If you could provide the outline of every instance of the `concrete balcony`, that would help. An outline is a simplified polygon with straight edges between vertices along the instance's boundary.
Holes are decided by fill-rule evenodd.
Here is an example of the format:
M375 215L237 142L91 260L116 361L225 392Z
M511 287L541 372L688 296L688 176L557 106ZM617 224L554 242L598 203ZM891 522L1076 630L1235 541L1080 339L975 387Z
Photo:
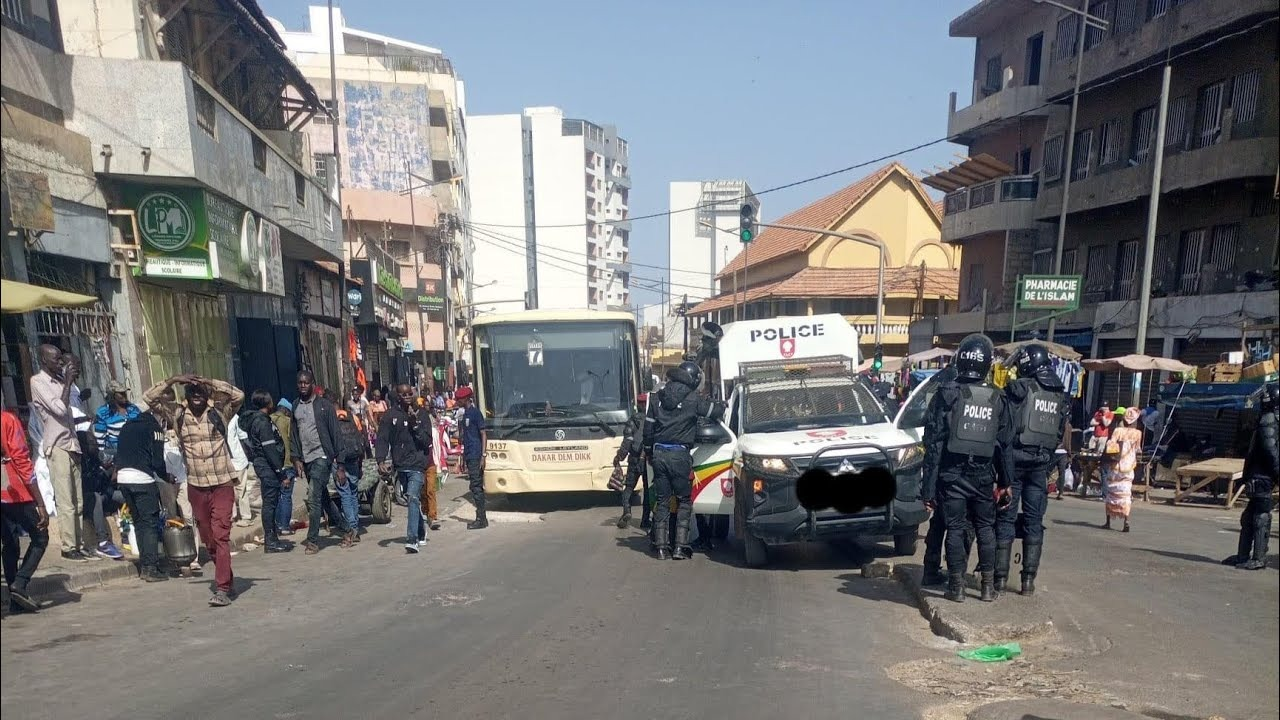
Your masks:
M68 96L75 98L66 117L66 127L91 139L95 173L121 181L138 184L173 185L198 184L228 198L286 231L281 233L281 245L285 256L311 260L336 260L342 257L339 238L341 219L336 204L310 168L303 168L290 153L280 149L269 134L256 128L180 63L76 56L56 56ZM197 92L213 101L197 103Z
M1149 329L1149 337L1184 337L1184 327L1197 327L1199 338L1239 338L1241 324L1252 318L1274 318L1280 305L1280 294L1275 289L1243 292L1152 298L1150 305L1150 314L1162 320ZM1096 318L1105 322L1093 328L1101 339L1135 338L1137 320L1138 304L1129 300L1098 303ZM1218 322L1204 323L1203 318L1215 318Z
M1276 172L1276 158L1280 150L1280 142L1276 137L1232 140L1225 138L1219 143L1195 150L1181 151L1165 156L1161 189L1163 194L1225 181L1254 177L1274 177ZM1088 178L1071 182L1069 213L1073 213L1126 203L1149 196L1152 182L1152 168L1150 160L1135 166L1120 165L1112 169L1091 168ZM1041 189L1035 215L1042 219L1056 218L1061 211L1062 183L1058 181Z
M632 262L628 259L607 259L607 268L616 273L632 273Z
M881 328L881 344L886 345L908 344L910 318L905 316L885 316L882 321ZM845 316L846 321L855 329L859 336L859 343L866 347L870 347L874 344L876 325L876 319L874 315L866 316Z
M608 224L616 230L628 232L632 229L631 221L627 219L616 220L608 221Z
M936 327L936 334L942 336L968 334L978 332L982 332L984 324L984 313L980 310L970 312L954 313L938 316Z
M1199 37L1231 30L1276 12L1276 0L1232 0L1228 2L1216 2L1212 0L1196 0L1172 5L1164 15L1143 23L1134 32L1118 35L1107 33L1099 44L1085 51L1082 66L1082 85L1087 86L1091 83L1121 72L1164 53L1167 48L1176 48ZM1054 60L1046 69L1044 80L1046 98L1055 99L1071 93L1075 80L1076 59L1073 52L1070 57ZM1056 47L1046 47L1046 58L1057 58ZM1273 28L1263 32L1275 32Z
M1054 106L1039 108L1045 101L1044 87L1040 85L1008 87L996 92L961 109L956 109L957 96L954 92L950 94L948 126L948 134L954 142L969 144L978 136L999 129L1002 123L1016 123L1021 112L1026 117L1049 114L1062 111Z
M632 188L632 181L629 175L615 175L611 174L608 179L611 182L620 187L628 189Z
M1039 187L1039 180L1037 175L1020 175L1006 177L953 192L946 196L942 229L943 241L953 242L988 232L1034 228L1036 220L1036 199Z

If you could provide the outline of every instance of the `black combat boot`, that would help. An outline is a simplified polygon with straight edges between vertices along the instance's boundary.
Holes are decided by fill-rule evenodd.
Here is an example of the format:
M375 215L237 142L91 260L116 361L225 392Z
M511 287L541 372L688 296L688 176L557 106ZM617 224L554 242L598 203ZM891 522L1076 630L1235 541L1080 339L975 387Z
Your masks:
M1021 595L1026 596L1032 596L1035 592L1035 580L1042 551L1042 544L1030 544L1023 542L1023 570L1021 576Z
M1012 550L1012 544L997 543L994 576L994 588L997 593L1003 593L1006 589L1007 578L1009 574ZM1026 551L1026 544L1024 541L1024 554Z
M690 531L687 523L682 523L678 521L675 532L673 559L678 560L685 560L691 557L689 545L689 539Z
M656 550L656 557L660 560L668 560L672 559L672 553L671 549L665 546L658 546Z
M631 521L631 512L629 507L623 510L623 512L616 524L616 528L622 529L628 527Z
M941 571L940 565L931 565L925 567L922 575L921 586L935 586L945 584L947 580L947 576Z
M1251 557L1237 566L1241 569L1252 570L1260 570L1265 569L1271 522L1271 513L1260 513L1254 516L1254 532Z
M479 529L486 529L489 525L485 508L485 497L482 495L476 498L476 519L466 525L469 530Z
M965 582L963 574L953 573L948 576L947 587L945 598L954 602L964 602L965 598Z
M994 602L997 596L995 588L994 577L993 572L981 572L981 594L980 599L984 602Z

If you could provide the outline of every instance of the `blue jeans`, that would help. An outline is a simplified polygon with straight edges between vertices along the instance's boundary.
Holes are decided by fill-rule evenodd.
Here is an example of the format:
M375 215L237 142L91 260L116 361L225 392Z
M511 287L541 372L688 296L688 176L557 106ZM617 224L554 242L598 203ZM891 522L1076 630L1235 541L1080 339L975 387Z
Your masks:
M277 526L281 532L291 532L293 515L293 498L294 486L292 482L296 481L297 473L293 467L286 467L281 475L290 480L288 487L282 487L276 514Z
M398 470L396 479L402 484L404 493L408 502L407 513L406 543L418 543L420 536L425 536L425 529L422 525L422 515L420 498L424 482L424 472L420 470Z
M308 497L309 524L306 543L318 544L321 519L328 509L331 520L341 519L344 527L339 528L344 532L351 529L346 524L345 519L333 504L328 492L328 483L332 473L332 461L325 457L305 464L309 484Z
M344 484L337 484L340 505L349 525L350 529L359 530L359 504L358 493L359 483L363 476L363 462L359 459L342 463L348 481Z

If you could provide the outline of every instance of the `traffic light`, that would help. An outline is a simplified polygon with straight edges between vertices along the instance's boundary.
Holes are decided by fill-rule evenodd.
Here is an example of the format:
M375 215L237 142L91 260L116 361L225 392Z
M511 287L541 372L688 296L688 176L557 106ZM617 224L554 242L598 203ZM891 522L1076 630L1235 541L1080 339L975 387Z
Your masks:
M878 373L882 370L883 364L883 355L881 350L877 347L873 358L871 367L872 371Z
M740 209L740 241L745 244L753 241L756 235L756 228L755 207L749 203L743 203Z

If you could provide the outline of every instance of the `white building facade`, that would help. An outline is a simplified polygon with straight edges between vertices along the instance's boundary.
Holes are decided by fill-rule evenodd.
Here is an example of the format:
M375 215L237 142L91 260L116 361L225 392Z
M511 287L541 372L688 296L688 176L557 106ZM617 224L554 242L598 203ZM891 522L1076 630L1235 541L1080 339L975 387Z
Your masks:
M550 309L625 309L630 307L629 149L614 127L564 117L563 111L553 107L527 108L520 114L469 117L469 149L475 276L475 312L513 311L522 307Z
M749 198L759 218L759 203L745 180L673 181L669 186L668 244L671 281L668 303L673 306L680 305L686 294L690 304L717 295L715 277L742 249L738 238L741 206L744 198Z

